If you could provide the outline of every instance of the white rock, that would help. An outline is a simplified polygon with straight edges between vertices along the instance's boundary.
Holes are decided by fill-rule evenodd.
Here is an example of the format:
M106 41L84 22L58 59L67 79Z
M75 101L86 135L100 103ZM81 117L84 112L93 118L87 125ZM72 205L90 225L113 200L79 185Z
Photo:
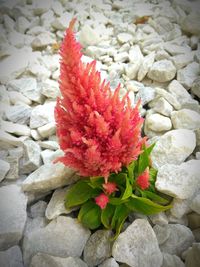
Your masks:
M20 105L21 103L24 104L31 105L32 101L22 94L22 93L14 91L8 91L8 93L10 100L11 104L16 105Z
M168 224L168 219L165 213L163 212L159 212L161 213L155 214L148 216L152 223L155 224L160 225L164 225Z
M6 176L6 180L15 180L19 178L19 158L11 156L8 156L6 159L10 165L10 169Z
M51 0L46 2L45 0L45 2L38 0L34 0L32 4L32 7L35 15L40 15L46 12L51 8L53 1Z
M153 80L160 82L166 82L171 80L175 77L176 73L176 69L174 65L173 65L171 61L165 59L165 60L156 61L151 67L148 73L148 77Z
M181 26L182 30L193 35L200 35L200 29L199 14L196 14L192 12L181 21Z
M200 259L200 244L198 243L193 243L192 248L189 248L186 252L186 260L185 258L186 267L195 267L199 265Z
M54 102L50 102L42 105L39 105L32 109L30 120L30 128L32 128L32 129L40 127L48 123L53 122L54 122L54 108L56 103Z
M178 219L182 219L184 216L190 212L191 212L191 210L189 206L190 200L192 199L188 198L190 199L182 199L174 198L171 204L172 204L172 208L170 210L170 214ZM194 196L190 197L193 198L193 197Z
M9 163L5 161L0 159L0 170L1 168L0 177L0 182L3 180L10 169L10 164Z
M11 45L15 46L17 48L21 48L25 46L26 40L26 36L24 34L14 31L9 33L8 34L8 40L10 44Z
M32 140L25 140L23 146L24 144L24 156L22 165L21 169L21 173L26 174L28 174L37 169L41 164L41 159L40 154L41 150L39 145L35 142Z
M139 45L134 45L129 51L129 58L130 64L128 64L125 70L126 70L126 75L131 79L135 79L135 78L137 75L138 71L140 67L140 65L143 59L144 58L142 53L141 52Z
M167 253L163 253L163 262L162 267L185 267L185 265L178 256L169 254Z
M87 25L83 26L83 27L80 32L79 39L80 43L84 46L82 47L86 47L90 45L95 45L99 43L100 41L100 37L97 32L88 25Z
M49 164L43 165L40 167L26 178L22 185L23 191L40 192L44 192L61 187L65 185L70 184L74 181L73 179L74 171L66 167L61 163L58 163L54 164Z
M47 203L44 201L41 200L32 205L30 209L31 217L32 218L40 217L44 217L46 208L47 208Z
M117 62L124 62L128 60L129 58L129 56L127 52L125 51L126 52L117 53L114 57L114 61Z
M155 89L156 93L157 96L161 96L167 100L175 109L179 110L181 107L181 105L177 97L176 96L176 95L171 94L165 90L161 88L156 87Z
M55 81L50 79L45 80L42 84L41 89L42 94L48 98L51 98L56 99L59 95L59 87L58 82Z
M139 90L136 96L136 100L137 102L140 98L142 102L142 105L144 105L148 103L155 98L155 89L151 87L146 87L148 86L139 88Z
M192 62L194 57L192 53L189 53L185 54L178 55L171 57L171 59L173 63L177 69L177 70L182 68L186 66L190 63Z
M23 140L19 138L17 138L8 133L7 133L4 131L0 129L0 148L5 149L3 148L7 149L14 146L18 146L22 145L22 142Z
M200 126L200 114L192 110L188 109L182 109L178 111L173 111L171 114L171 119L173 126L175 129L182 128L193 130L195 130L199 128Z
M3 103L7 105L10 105L10 101L8 92L5 87L6 86L0 85L0 99L1 105Z
M1 129L6 132L14 134L18 136L30 136L30 130L28 126L22 124L14 123L7 121L5 121L1 120L0 123Z
M37 130L33 130L32 128L31 132L31 136L34 140L38 141L39 140L43 138L39 135L39 134Z
M52 5L52 9L56 15L60 16L61 15L63 11L63 7L61 3L59 2L53 2Z
M50 77L51 73L52 72L48 70L46 66L45 66L41 63L38 61L37 62L33 62L35 63L29 65L27 69L30 73L37 77L38 80L41 81L45 80Z
M195 94L199 99L200 97L200 78L199 77L193 81L191 90L193 94Z
M64 204L65 200L67 196L67 193L69 189L66 187L64 188L62 188L55 190L45 212L45 215L48 220L50 220L54 219L60 215L63 214L68 214L77 209L78 208L73 208L67 209Z
M190 89L194 80L198 77L199 73L199 64L195 62L191 63L184 68L180 70L178 70L177 75L177 79L186 89Z
M115 258L109 258L107 259L97 267L109 267L107 266L112 267L119 267L119 264L113 259Z
M23 250L24 260L25 266L29 266L30 261L32 256L36 254L37 252L41 252L46 254L50 254L58 257L62 257L62 258L71 256L74 257L80 257L87 241L90 235L90 231L82 226L77 220L69 217L60 216L52 221L45 227L29 233L24 239L23 246Z
M4 26L7 31L7 32L11 32L14 31L15 22L11 17L6 14L4 14L3 17L4 22Z
M87 267L87 264L83 262L80 258L76 257L69 257L65 258L61 257L55 257L48 254L38 253L32 257L30 267L36 267L41 266L46 267L44 266L53 267Z
M39 141L38 143L42 149L43 148L52 150L56 150L59 149L59 146L57 142L56 141L52 141L48 140L49 141Z
M154 102L156 103L152 105L154 111L155 111L165 116L170 116L172 111L173 111L173 108L169 102L164 99L166 98L161 97L159 98Z
M168 43L168 42L164 44L164 49L170 54L174 56L174 55L183 54L188 54L191 50L191 48L189 46L177 45L173 43Z
M54 134L55 134L56 130L56 127L55 122L51 122L49 123L48 123L40 127L38 127L38 130L37 128L39 134L40 134L41 137L46 138Z
M151 155L152 160L154 168L158 168L167 163L178 164L182 163L193 151L196 145L196 138L194 132L190 130L184 129L178 129L176 130L172 130L166 133L162 136L159 139L156 143Z
M26 31L26 30L30 28L30 22L24 17L21 16L17 18L16 25L16 30L19 32L24 34Z
M31 78L27 77L29 78L24 78L13 80L11 80L8 84L8 90L12 89L20 92L29 99L36 102L41 102L41 96L40 87L38 86L35 78Z
M138 267L156 267L154 266L160 267L162 264L162 255L159 249L157 240L155 234L153 230L149 224L146 219L137 219L122 233L121 233L114 243L112 250L112 254L115 260L121 262L125 263L131 266Z
M159 132L166 131L170 130L172 128L172 124L170 119L164 116L157 113L153 114L152 114L146 117L145 123L146 123L148 128L153 131Z
M31 108L28 105L20 103L20 104L13 106L12 106L7 110L5 112L7 119L14 123L24 124L28 124L31 112Z
M181 256L181 253L191 246L194 241L194 237L191 230L185 226L184 225L176 224L170 224L162 226L157 225L153 228L156 234L156 236L158 240L159 246L162 252L167 253L174 255Z
M200 194L198 194L191 200L190 207L191 209L199 214L200 214Z
M107 258L111 256L111 252L112 244L110 240L110 239L112 236L112 231L108 230L97 230L96 232L91 235L86 244L84 250L83 257L88 266L95 266L101 263Z
M64 13L59 17L58 17L52 21L51 26L57 30L65 30L68 26L71 20L73 15L71 14L73 13L66 12ZM91 39L92 34L90 37Z
M0 205L0 211L1 215L0 220L0 246L1 250L4 250L9 248L17 244L21 240L27 216L26 211L27 198L23 193L18 186L14 185L10 185L6 186L2 186L0 189L1 200Z
M45 164L53 163L54 160L60 157L64 156L64 152L63 151L59 149L55 151L49 150L50 149L46 149L42 151L41 154L44 164Z
M188 102L186 101L192 100L191 96L188 92L181 84L181 83L176 80L173 80L168 86L168 91L177 97L178 101L182 104Z
M119 33L117 36L118 41L123 44L133 40L133 36L131 34L123 32L124 33Z
M168 164L166 163L165 165L160 167L158 171L156 183L156 188L160 191L165 193L171 196L181 199L186 199L190 197L197 191L200 189L200 179L199 175L200 167L200 161L198 160L191 160L186 162L181 164L182 165Z
M42 48L48 45L51 45L55 43L55 41L53 37L54 37L53 34L52 34L48 32L45 32L41 33L35 37L31 43L31 45L33 49Z
M155 53L154 51L152 52L146 56L145 56L141 65L139 69L137 78L139 82L140 81L143 80L144 76L145 77L149 70L152 66L154 62L155 57Z
M2 266L7 267L23 267L23 263L22 254L19 246L15 246L5 251L1 251L0 254L0 262Z

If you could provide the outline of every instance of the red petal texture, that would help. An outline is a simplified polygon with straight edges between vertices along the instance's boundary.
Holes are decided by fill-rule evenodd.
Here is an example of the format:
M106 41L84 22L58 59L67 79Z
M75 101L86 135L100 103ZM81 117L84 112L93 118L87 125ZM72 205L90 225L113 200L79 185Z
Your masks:
M109 203L109 198L106 194L102 193L100 195L95 198L95 203L102 209L104 209L107 205L108 201Z
M64 151L65 155L57 160L74 169L82 176L102 176L107 178L111 172L116 172L120 171L122 166L127 166L129 163L137 158L141 151L141 145L143 141L141 137L141 127L144 119L139 115L138 107L139 103L132 109L128 94L122 99L119 98L120 84L112 94L109 84L105 80L101 81L100 73L96 69L96 61L86 64L82 63L81 58L82 54L80 45L76 40L73 30L75 19L73 19L70 24L65 34L60 51L61 58L60 65L60 75L59 84L62 97L58 98L55 110L55 116L57 127L57 135L59 139L60 147Z
M136 181L137 185L143 190L147 189L150 185L149 180L150 176L149 175L149 168L148 168L139 176L138 177Z
M113 182L108 182L103 184L103 189L104 187L105 193L107 193L109 195L116 191L118 191L117 186L117 184Z

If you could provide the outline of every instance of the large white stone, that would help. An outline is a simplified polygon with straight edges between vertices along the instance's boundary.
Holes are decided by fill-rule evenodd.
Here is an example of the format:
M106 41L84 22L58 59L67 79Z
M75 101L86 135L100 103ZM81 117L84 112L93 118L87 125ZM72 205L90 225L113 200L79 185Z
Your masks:
M0 220L0 249L3 250L7 249L17 244L21 240L27 216L26 211L27 198L17 185L8 185L0 188L0 199L1 197L0 206L0 215L1 213Z
M171 80L175 77L176 73L176 69L172 62L168 60L162 60L154 62L154 63L151 67L148 73L148 77L153 80L159 82L166 82Z
M122 32L124 33L119 33L117 36L118 41L122 44L125 43L126 43L132 40L133 38L133 36L129 33L128 33Z
M42 126L38 127L37 132L38 130L39 135L44 138L47 138L52 135L55 134L56 130L56 127L55 122L52 122L48 123Z
M38 230L30 232L24 239L23 244L23 250L24 260L25 266L29 266L30 261L32 256L39 252L42 253L53 255L57 257L62 257L62 258L71 256L74 257L80 257L83 251L85 245L90 235L90 231L82 226L77 220L69 217L60 216L54 220L49 223L46 227L38 229Z
M163 253L163 262L162 267L185 267L185 264L183 262L178 256L169 254L167 253Z
M143 80L143 79L146 75L151 67L152 67L155 57L155 53L154 51L152 52L146 56L145 56L141 65L139 69L137 78L139 82L140 81Z
M6 117L11 121L14 123L24 124L28 124L29 122L31 112L31 108L27 105L23 104L20 104L12 106L7 110L5 111Z
M0 262L2 267L23 267L23 263L22 254L19 246L14 246L5 251L1 251L0 254Z
M99 43L100 39L100 38L97 32L88 25L84 25L86 26L83 26L80 32L79 39L80 43L85 47L91 45L95 45Z
M199 64L196 62L192 62L184 68L179 70L178 69L177 75L177 79L186 89L190 89L192 86L194 80L198 77L199 73Z
M153 107L153 110L165 116L170 116L172 111L173 111L173 108L171 104L169 104L169 102L162 97L158 97L160 98L156 99L154 103L150 105L152 106L150 107Z
M155 89L156 93L157 96L161 96L167 100L175 109L179 110L181 107L181 105L177 97L175 96L177 95L174 95L161 88L156 87Z
M8 91L8 93L10 100L11 104L15 105L23 103L24 104L31 105L32 101L22 94L22 93L14 91Z
M0 176L0 182L3 180L10 169L10 164L9 163L5 161L0 159L0 171L1 169Z
M10 148L14 146L18 146L22 145L22 139L18 138L17 138L6 132L0 129L0 148L2 149L6 149Z
M9 122L10 121L5 121L1 120L0 123L1 129L5 131L6 132L14 134L18 136L30 136L30 130L28 126L21 124Z
M136 96L136 101L140 99L141 99L142 105L144 105L148 103L155 98L155 89L151 87L146 87L148 86L139 88L139 90Z
M57 30L62 30L62 31L66 29L68 26L72 18L72 13L70 12L66 12L62 14L60 14L62 15L58 17L53 20L51 24L52 27Z
M176 129L183 128L192 130L196 130L196 129L200 128L200 114L195 111L188 109L182 109L178 111L173 111L171 114L171 120L174 128Z
M200 193L198 194L191 200L190 205L189 205L191 209L199 214L200 214Z
M198 13L196 14L192 12L189 15L184 18L181 22L181 26L182 30L193 35L200 35L200 22L199 18L200 18ZM196 3L198 2L196 1L195 1ZM199 9L199 6L198 7Z
M186 66L190 63L192 62L194 57L192 53L186 53L188 54L184 54L173 56L171 59L173 63L177 69L177 70L180 69L181 69Z
M102 263L98 266L101 267L109 267L107 266L112 267L119 267L119 265L115 260L114 258L109 258L107 259Z
M41 33L35 37L31 43L32 48L37 49L35 48L40 48L44 47L48 45L51 45L55 43L55 40L53 34L48 32L44 32L42 33Z
M200 77L199 77L193 81L191 90L193 94L197 96L199 99L200 97Z
M112 255L116 261L122 262L127 264L132 267L161 267L163 258L159 248L157 239L153 230L147 220L143 219L136 219L124 232L120 234L116 240L113 245L112 251Z
M191 197L194 193L200 189L200 175L199 177L200 169L200 160L191 160L186 162L185 162L180 165L171 164L167 164L167 163L159 168L158 171L156 183L156 188L160 191L174 197L181 199L186 199Z
M152 161L155 168L158 168L167 163L178 164L182 163L193 151L195 149L196 143L196 138L194 132L190 130L184 129L178 129L176 130L172 130L166 133L162 136L159 139L156 143L156 144L151 154Z
M24 191L38 192L43 192L58 188L71 183L73 182L73 179L74 171L68 168L61 163L55 163L57 164L50 163L52 164L47 164L43 165L40 167L26 178L22 185L22 187Z
M167 43L169 42L165 43L164 48L164 49L172 55L187 54L191 51L191 48L188 46L178 45L171 43Z
M146 123L148 128L153 131L159 132L166 131L170 130L172 128L172 124L170 119L164 116L157 113L155 113L146 117L145 123Z
M156 236L158 240L159 246L162 252L167 253L174 255L181 256L181 253L191 246L194 241L194 237L191 230L185 226L184 225L176 224L168 224L161 226L157 225L153 228L156 234Z
M171 94L175 95L180 103L182 104L192 100L192 98L188 91L181 85L181 83L176 80L173 80L168 86L168 90Z
M59 86L58 82L55 81L50 79L45 80L42 84L41 89L42 94L48 98L56 99L59 95Z

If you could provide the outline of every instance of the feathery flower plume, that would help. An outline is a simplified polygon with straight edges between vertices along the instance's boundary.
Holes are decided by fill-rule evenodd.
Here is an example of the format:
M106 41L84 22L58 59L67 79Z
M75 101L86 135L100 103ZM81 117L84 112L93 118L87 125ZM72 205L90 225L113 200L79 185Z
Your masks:
M136 160L141 151L141 145L143 141L141 137L141 128L143 120L139 113L138 107L140 102L132 109L128 93L121 99L119 97L120 84L112 94L109 84L105 80L101 81L100 73L96 69L96 61L86 64L81 61L81 46L76 40L73 30L75 22L74 18L70 23L69 27L66 31L64 39L60 51L61 58L60 67L60 75L59 84L62 97L58 98L55 110L55 118L57 126L57 135L59 139L60 147L64 151L65 155L57 160L74 169L82 176L104 176L106 183L110 172L119 172L123 166L128 166L134 160Z
M109 195L113 193L114 192L118 191L117 186L117 184L113 182L109 182L105 183L102 185L104 190L105 190L105 194L106 193Z
M109 199L107 195L103 193L100 194L100 195L95 198L95 203L102 209L104 209L107 205L107 204L109 201Z
M143 190L147 189L150 185L149 178L150 178L149 173L149 168L147 167L145 171L139 176L138 177L136 181L137 185Z

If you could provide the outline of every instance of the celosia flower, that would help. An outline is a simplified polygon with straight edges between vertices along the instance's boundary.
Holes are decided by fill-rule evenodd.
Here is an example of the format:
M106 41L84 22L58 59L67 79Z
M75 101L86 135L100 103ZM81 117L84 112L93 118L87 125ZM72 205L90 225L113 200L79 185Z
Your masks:
M107 205L108 201L109 203L109 198L106 194L102 193L100 195L95 198L95 203L102 209L104 209Z
M100 74L95 68L96 64L95 60L85 65L81 60L82 53L80 44L75 40L75 36L73 30L75 18L70 23L61 46L60 54L61 56L61 63L59 84L62 97L58 98L55 110L55 118L57 126L57 134L61 149L64 151L65 155L57 160L74 169L82 176L103 176L107 179L110 173L120 171L122 166L126 166L134 160L136 160L141 151L141 145L142 141L141 134L141 127L144 119L139 115L138 107L139 103L132 109L128 94L121 99L119 97L120 84L112 94L109 84L104 81L101 81Z
M147 189L150 185L149 178L150 178L149 173L149 168L145 168L147 169L139 176L138 177L136 180L136 184L143 190Z
M103 189L104 187L105 193L107 193L109 195L116 191L118 191L116 183L112 182L108 182L103 184Z

